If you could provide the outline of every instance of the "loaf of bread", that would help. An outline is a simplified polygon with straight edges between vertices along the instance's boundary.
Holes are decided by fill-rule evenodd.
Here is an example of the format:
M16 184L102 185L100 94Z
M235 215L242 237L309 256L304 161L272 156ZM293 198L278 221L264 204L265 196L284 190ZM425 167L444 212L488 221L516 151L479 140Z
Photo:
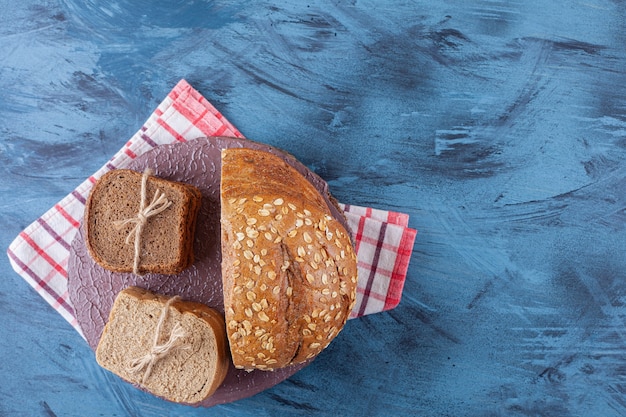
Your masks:
M103 175L94 186L86 203L84 220L83 224L86 229L86 244L90 254L97 263L106 269L116 272L178 274L194 262L193 243L197 216L201 202L201 193L196 187L183 183L170 181L153 176L147 176L145 198L145 207L150 204L158 190L170 204L166 209L146 219L139 237L134 235L134 230L140 209L142 184L142 174L131 170L121 169L111 171ZM135 254L135 239L139 239L139 246Z
M189 404L197 403L211 396L224 380L229 366L223 316L204 304L174 299L135 287L130 287L121 291L116 298L96 351L96 359L100 366L153 394L173 402ZM178 336L166 352L156 353L155 346L168 344L174 333ZM136 366L144 359L143 366Z
M233 363L237 368L270 370L304 362L318 355L342 329L354 305L356 297L357 263L350 235L340 222L332 216L327 201L310 182L281 158L269 152L243 148L231 148L222 151L221 185L221 222L222 272L226 325Z

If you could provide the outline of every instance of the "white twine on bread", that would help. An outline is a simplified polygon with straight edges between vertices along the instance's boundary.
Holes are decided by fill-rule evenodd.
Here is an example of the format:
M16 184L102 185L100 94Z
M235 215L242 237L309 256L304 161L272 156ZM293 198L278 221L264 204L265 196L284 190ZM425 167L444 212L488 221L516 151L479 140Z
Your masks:
M182 326L179 322L175 323L170 333L168 341L161 345L158 344L163 325L166 320L171 304L180 300L180 296L174 296L167 301L162 310L156 328L152 347L148 353L142 357L132 360L127 370L132 373L140 372L145 368L141 383L144 384L151 374L153 367L155 363L175 349L187 349L191 347L188 345L179 346L182 338L186 336L186 333Z
M139 211L135 217L130 218L113 222L114 226L119 230L127 224L135 224L127 236L125 241L128 245L132 236L134 236L134 250L133 273L139 276L139 264L141 248L141 233L149 218L162 212L173 203L167 199L164 193L157 189L150 204L146 207L147 191L147 178L153 174L151 168L146 168L142 176L141 186L140 205Z

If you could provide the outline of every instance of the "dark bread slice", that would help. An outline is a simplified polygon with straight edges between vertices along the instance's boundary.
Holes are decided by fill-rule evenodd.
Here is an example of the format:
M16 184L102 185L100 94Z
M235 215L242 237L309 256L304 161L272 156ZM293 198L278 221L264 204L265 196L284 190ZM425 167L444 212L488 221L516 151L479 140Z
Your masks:
M147 354L152 347L159 318L164 307L171 297L161 295L136 287L130 287L121 291L117 296L96 351L96 359L99 365L124 379L158 396L173 402L189 404L197 403L211 396L223 381L228 371L229 363L223 317L216 311L203 304L189 301L174 301L169 307L168 315L162 326L159 343L165 344L176 322L181 325L185 333L179 344L185 348L175 348L155 362L147 379L142 382L145 370L134 372L130 370L132 361Z
M321 193L297 171L278 156L259 150L240 148L222 150L221 191L222 274L227 332L234 365L239 368L269 370L304 362L318 355L342 329L356 301L357 264L350 234L333 214Z
M134 225L129 223L119 229L114 226L115 222L137 217L140 204L142 174L131 170L119 169L104 174L95 185L91 192L86 204L83 224L86 230L86 244L90 254L96 262L105 268L115 272L133 272L134 254L134 235L130 237L129 245L125 242ZM139 273L178 274L194 262L193 243L197 216L201 202L200 190L191 185L151 176L147 179L146 206L150 203L158 188L172 204L164 211L149 218L141 234L141 247L139 259Z

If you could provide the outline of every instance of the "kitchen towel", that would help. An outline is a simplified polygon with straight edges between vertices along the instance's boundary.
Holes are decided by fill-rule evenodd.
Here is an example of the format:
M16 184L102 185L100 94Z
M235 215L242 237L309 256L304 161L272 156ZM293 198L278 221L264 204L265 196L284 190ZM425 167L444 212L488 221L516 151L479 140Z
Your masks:
M206 136L226 136L243 138L242 134L211 104L185 80L181 80L160 104L137 133L100 169L20 233L10 245L7 251L12 267L48 303L82 335L68 292L67 271L71 243L81 223L87 197L96 181L105 173L111 170L125 167L136 157L160 145L187 141ZM417 231L408 227L408 214L346 204L341 204L355 239L358 267L357 301L350 318L388 310L397 306L400 301L409 262Z

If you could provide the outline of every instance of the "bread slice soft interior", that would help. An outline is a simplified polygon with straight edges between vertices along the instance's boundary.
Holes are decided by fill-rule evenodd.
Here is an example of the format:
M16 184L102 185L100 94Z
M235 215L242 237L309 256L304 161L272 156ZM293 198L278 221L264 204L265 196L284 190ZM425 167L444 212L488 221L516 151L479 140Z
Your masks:
M117 169L104 174L94 186L87 200L83 225L86 229L86 243L90 254L97 263L106 269L116 272L132 272L134 261L134 234L127 245L126 239L135 224L128 224L119 229L115 227L115 222L137 217L139 211L141 196L141 173L125 169ZM139 259L139 272L146 273L177 274L192 264L194 260L193 245L197 216L201 202L201 194L197 188L188 184L171 181L150 175L147 182L146 205L150 203L156 191L160 190L172 204L164 211L148 219L140 236L141 247Z
M131 371L133 361L146 355L152 347L158 321L162 311L170 297L158 294L136 287L130 287L121 291L116 299L96 350L96 360L102 367L153 394L173 402L189 404L197 403L211 396L224 380L230 363L227 347L223 317L216 311L203 304L186 301L176 301L171 304L159 338L159 344L166 343L176 323L181 325L185 335L179 340L179 344L165 355L155 362L147 379L142 382L145 370Z

